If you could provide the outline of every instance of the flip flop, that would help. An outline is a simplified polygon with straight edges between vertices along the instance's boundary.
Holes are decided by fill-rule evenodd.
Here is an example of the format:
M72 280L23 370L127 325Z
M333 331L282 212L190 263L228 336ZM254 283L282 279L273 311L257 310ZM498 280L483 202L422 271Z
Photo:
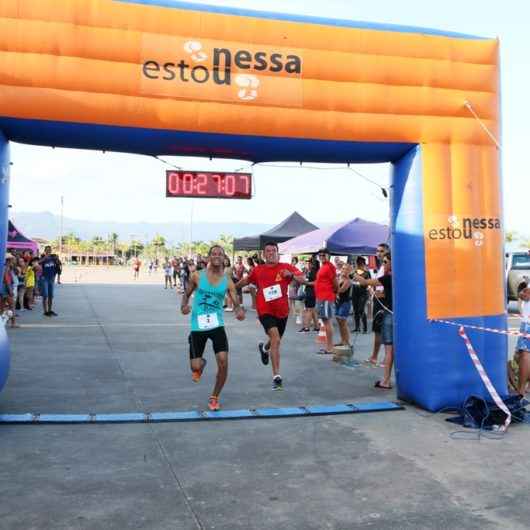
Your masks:
M385 386L381 384L381 381L377 381L374 385L374 387L379 389L386 390L390 390L394 387L390 386Z

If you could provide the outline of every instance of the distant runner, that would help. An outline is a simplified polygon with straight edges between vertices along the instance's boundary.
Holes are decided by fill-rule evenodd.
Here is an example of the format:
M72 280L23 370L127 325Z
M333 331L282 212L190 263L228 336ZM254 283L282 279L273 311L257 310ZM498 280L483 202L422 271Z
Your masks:
M299 283L309 285L301 271L290 264L279 262L278 245L274 243L267 243L264 248L265 264L256 266L249 274L238 282L235 287L239 289L249 284L255 285L257 289L256 307L259 319L268 337L267 343L259 342L258 347L263 365L269 364L269 356L272 360L273 390L283 390L283 382L280 373L280 342L285 330L289 314L288 287L293 278Z
M228 369L228 355L229 347L224 325L223 305L227 289L232 299L237 320L244 320L245 312L239 303L233 281L224 274L224 263L225 253L222 247L215 245L210 248L207 268L192 274L187 288L182 297L181 306L182 314L186 315L190 313L189 299L192 293L196 290L191 311L191 332L188 339L190 347L190 363L193 382L199 382L207 362L203 357L204 351L209 338L212 342L218 369L214 389L209 399L208 406L210 410L215 411L220 410L219 397L227 379Z

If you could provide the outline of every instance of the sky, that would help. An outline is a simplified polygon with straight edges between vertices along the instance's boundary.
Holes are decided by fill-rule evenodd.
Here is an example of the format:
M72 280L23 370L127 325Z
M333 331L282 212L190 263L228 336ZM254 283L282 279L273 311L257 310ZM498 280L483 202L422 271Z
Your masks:
M64 216L78 219L125 222L187 222L192 218L205 222L258 222L276 224L295 209L315 224L340 222L359 217L378 222L388 221L389 210L380 188L388 183L390 166L386 164L353 166L363 177L341 166L315 165L305 169L296 163L273 167L267 164L254 167L254 198L249 201L198 199L165 199L165 170L169 168L157 159L134 155L48 148L13 144L11 149L13 162L10 201L15 220L17 212L60 212L61 196L64 197ZM501 42L502 138L502 171L506 229L530 234L530 225L528 213L529 181L524 155L530 144L530 115L528 97L530 82L528 21L530 17L530 3L523 0L508 0L503 3L490 0L445 0L440 2L379 0L361 2L350 0L203 0L197 3L333 18L434 28L487 37L499 37ZM248 162L175 157L163 157L166 161L187 169L229 171L248 167Z

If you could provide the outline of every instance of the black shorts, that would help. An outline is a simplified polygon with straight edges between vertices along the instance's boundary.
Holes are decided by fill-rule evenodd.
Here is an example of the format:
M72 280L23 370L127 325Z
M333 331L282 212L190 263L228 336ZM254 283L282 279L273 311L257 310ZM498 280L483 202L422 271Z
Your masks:
M304 299L305 308L308 309L314 309L316 305L316 300L315 296L306 296L305 301Z
M374 315L372 325L372 331L375 333L381 333L382 329L384 315L384 311L382 309L377 311Z
M266 315L259 316L259 320L261 323L266 333L272 328L276 327L278 329L280 337L282 337L285 331L286 326L288 317L281 318L268 314L264 314Z
M224 327L220 327L206 331L192 331L189 336L188 340L190 347L190 359L202 358L208 339L212 341L214 352L216 354L229 351L228 341Z

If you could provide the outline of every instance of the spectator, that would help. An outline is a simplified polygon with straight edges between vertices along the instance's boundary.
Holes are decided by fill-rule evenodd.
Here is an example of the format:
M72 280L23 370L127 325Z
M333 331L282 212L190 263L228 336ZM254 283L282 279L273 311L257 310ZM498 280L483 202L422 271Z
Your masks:
M61 284L62 264L62 263L58 255L56 254L52 254L52 255L56 261L57 273L57 284Z
M166 258L163 264L164 277L165 285L165 289L170 288L171 290L172 286L172 268L171 264L168 259L169 258Z
M51 255L51 247L46 245L44 257L39 261L42 268L41 294L42 296L44 315L49 317L54 316L59 316L52 309L54 294L54 287L57 270L57 262L54 256Z
M26 291L25 295L24 304L24 308L31 311L34 303L34 291L36 283L36 276L34 268L38 262L38 258L32 258L28 265L26 269L25 280Z
M27 266L25 260L22 258L18 258L18 262L16 270L16 273L18 277L18 291L15 309L17 310L24 311L24 302L26 290L26 272Z
M385 348L384 375L382 380L378 380L375 384L376 388L388 390L392 389L391 380L391 375L393 364L393 318L392 279L391 256L389 252L383 256L383 262L384 274L380 278L368 280L359 275L355 274L354 279L362 285L366 285L379 286L383 287L384 298L380 299L380 303L384 311L381 332L381 340Z
M228 256L227 257L225 253L224 262L224 272L227 277L232 279L234 283L233 269L232 271L231 261ZM233 312L233 303L232 298L228 291L225 296L225 299L223 307L227 312Z
M312 323L314 331L319 331L318 316L315 308L316 304L314 285L315 280L320 267L320 263L316 257L312 256L308 261L308 266L305 273L308 284L305 285L304 300L303 327L298 331L305 333L309 332L311 323Z
M138 257L134 257L133 260L133 277L136 281L139 277L139 275L141 266L141 262Z
M376 285L373 294L372 317L372 329L374 333L373 352L366 362L373 366L379 366L378 361L378 356L381 345L381 332L384 314L384 309L379 300L384 297L384 288L380 285ZM389 246L385 243L380 243L377 248L376 253L376 257L379 268L375 274L376 279L382 277L384 274L384 268L382 265L383 257L389 250Z
M238 256L236 259L236 262L233 268L233 279L235 285L245 276L246 270L244 265L242 256ZM236 288L238 300L239 304L243 306L243 292L242 288Z
M2 286L0 292L1 296L0 301L0 311L4 322L8 322L11 328L17 328L15 311L13 309L14 305L13 294L13 287L12 283L13 279L12 273L13 263L13 256L10 254L6 254L6 258L2 282Z
M333 309L335 302L338 285L335 266L330 261L330 255L328 249L320 249L318 255L321 265L317 275L315 283L316 304L316 308L318 316L322 321L324 325L326 333L326 348L321 349L318 353L325 354L333 354L333 329L331 320L333 316Z
M521 309L520 316L521 318L520 333L526 335L518 337L516 348L516 354L518 358L519 369L518 380L518 393L524 396L527 390L530 379L530 298L530 287L522 285L519 292L520 307Z
M288 291L289 307L289 311L295 318L295 323L299 325L302 324L302 320L301 315L297 311L296 302L298 298L298 290L300 286L297 282L293 279L289 286ZM298 268L298 259L295 255L291 260L291 266Z
M350 265L342 265L338 283L338 287L336 303L336 319L338 324L341 340L338 346L346 346L350 347L350 335L347 320L351 312L352 284L350 277Z
M249 293L251 297L251 309L256 311L256 286L250 283L247 288ZM250 275L255 267L257 266L256 257L247 257L247 274Z
M359 282L353 282L352 298L354 313L354 324L355 326L353 332L357 333L361 331L361 321L362 323L363 333L367 333L367 324L366 305L368 298L368 288L359 284ZM367 279L370 279L370 274L367 269L366 264L366 260L360 255L356 260L356 268L355 273Z

